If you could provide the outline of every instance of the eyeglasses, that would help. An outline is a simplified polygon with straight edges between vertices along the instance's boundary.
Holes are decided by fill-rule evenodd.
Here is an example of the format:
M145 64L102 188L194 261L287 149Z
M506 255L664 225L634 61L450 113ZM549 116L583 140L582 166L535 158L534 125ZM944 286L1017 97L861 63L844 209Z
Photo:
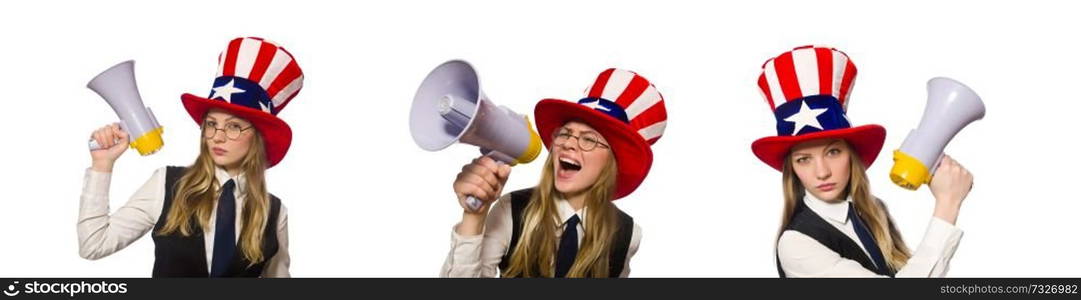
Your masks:
M208 121L203 124L203 137L209 139L210 139L216 136L218 131L224 131L227 138L231 140L235 140L240 137L243 132L254 127L249 125L247 128L243 128L239 125L234 123L227 124L225 128L216 128L216 122Z
M600 139L598 134L586 132L578 136L572 135L570 132L565 131L559 132L554 136L554 143L558 145L562 145L571 138L576 138L578 146L582 151L591 151L599 145L605 148L610 148L610 146L599 141Z

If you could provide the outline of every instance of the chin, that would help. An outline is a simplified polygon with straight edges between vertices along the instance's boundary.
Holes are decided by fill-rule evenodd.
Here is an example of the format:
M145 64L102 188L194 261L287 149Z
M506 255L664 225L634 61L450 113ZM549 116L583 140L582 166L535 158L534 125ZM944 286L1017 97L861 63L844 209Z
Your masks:
M573 183L564 183L556 182L555 187L556 191L560 193L565 195L570 194L576 194L585 191L585 187L580 187Z
M831 192L819 195L814 195L817 196L815 197L824 201L835 202L843 201L846 199L841 198L841 196L840 192Z
M224 158L215 158L213 160L216 166L221 167L229 166L232 164L236 163L236 161L229 160Z

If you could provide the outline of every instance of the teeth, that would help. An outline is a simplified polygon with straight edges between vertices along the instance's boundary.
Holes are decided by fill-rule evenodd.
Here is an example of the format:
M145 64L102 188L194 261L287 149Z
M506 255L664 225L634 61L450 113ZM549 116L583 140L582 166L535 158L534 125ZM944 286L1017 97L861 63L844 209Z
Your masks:
M577 171L581 169L581 165L577 162L571 159L567 158L562 158L562 156L559 160L559 161L561 165L564 170L573 171Z

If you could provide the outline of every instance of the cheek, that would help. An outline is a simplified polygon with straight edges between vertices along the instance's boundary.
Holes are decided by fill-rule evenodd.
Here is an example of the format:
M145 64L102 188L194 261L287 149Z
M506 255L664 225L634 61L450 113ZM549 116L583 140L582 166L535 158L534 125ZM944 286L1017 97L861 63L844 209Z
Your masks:
M247 136L237 139L238 140L227 141L224 146L229 152L231 158L238 159L244 157L250 149L251 141L251 136Z
M849 178L850 164L850 158L846 155L841 155L830 161L830 166L832 174L842 181L847 182Z
M802 165L793 162L793 170L797 177L805 186L812 183L817 178L814 173L815 173L812 164Z
M608 153L602 152L594 151L586 153L583 157L586 161L587 168L584 170L587 175L588 179L595 180L606 166L608 162L609 158Z

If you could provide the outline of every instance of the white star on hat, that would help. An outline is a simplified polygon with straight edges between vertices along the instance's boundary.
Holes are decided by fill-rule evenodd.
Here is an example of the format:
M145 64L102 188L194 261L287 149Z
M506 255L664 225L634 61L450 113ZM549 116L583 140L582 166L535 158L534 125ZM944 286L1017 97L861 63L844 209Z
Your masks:
M801 107L798 112L784 119L784 121L795 123L795 129L792 133L793 136L800 132L804 127L809 126L814 127L819 129L823 129L820 123L817 119L818 116L824 113L829 109L826 108L812 109L807 105L806 101L801 101Z
M596 100L596 101L585 103L583 105L591 108L597 110L610 111L610 109L600 104L600 100Z
M215 96L214 98L221 98L228 102L231 102L231 98L232 94L240 93L244 93L245 91L234 86L234 80L230 80L229 82L221 86L213 88Z

